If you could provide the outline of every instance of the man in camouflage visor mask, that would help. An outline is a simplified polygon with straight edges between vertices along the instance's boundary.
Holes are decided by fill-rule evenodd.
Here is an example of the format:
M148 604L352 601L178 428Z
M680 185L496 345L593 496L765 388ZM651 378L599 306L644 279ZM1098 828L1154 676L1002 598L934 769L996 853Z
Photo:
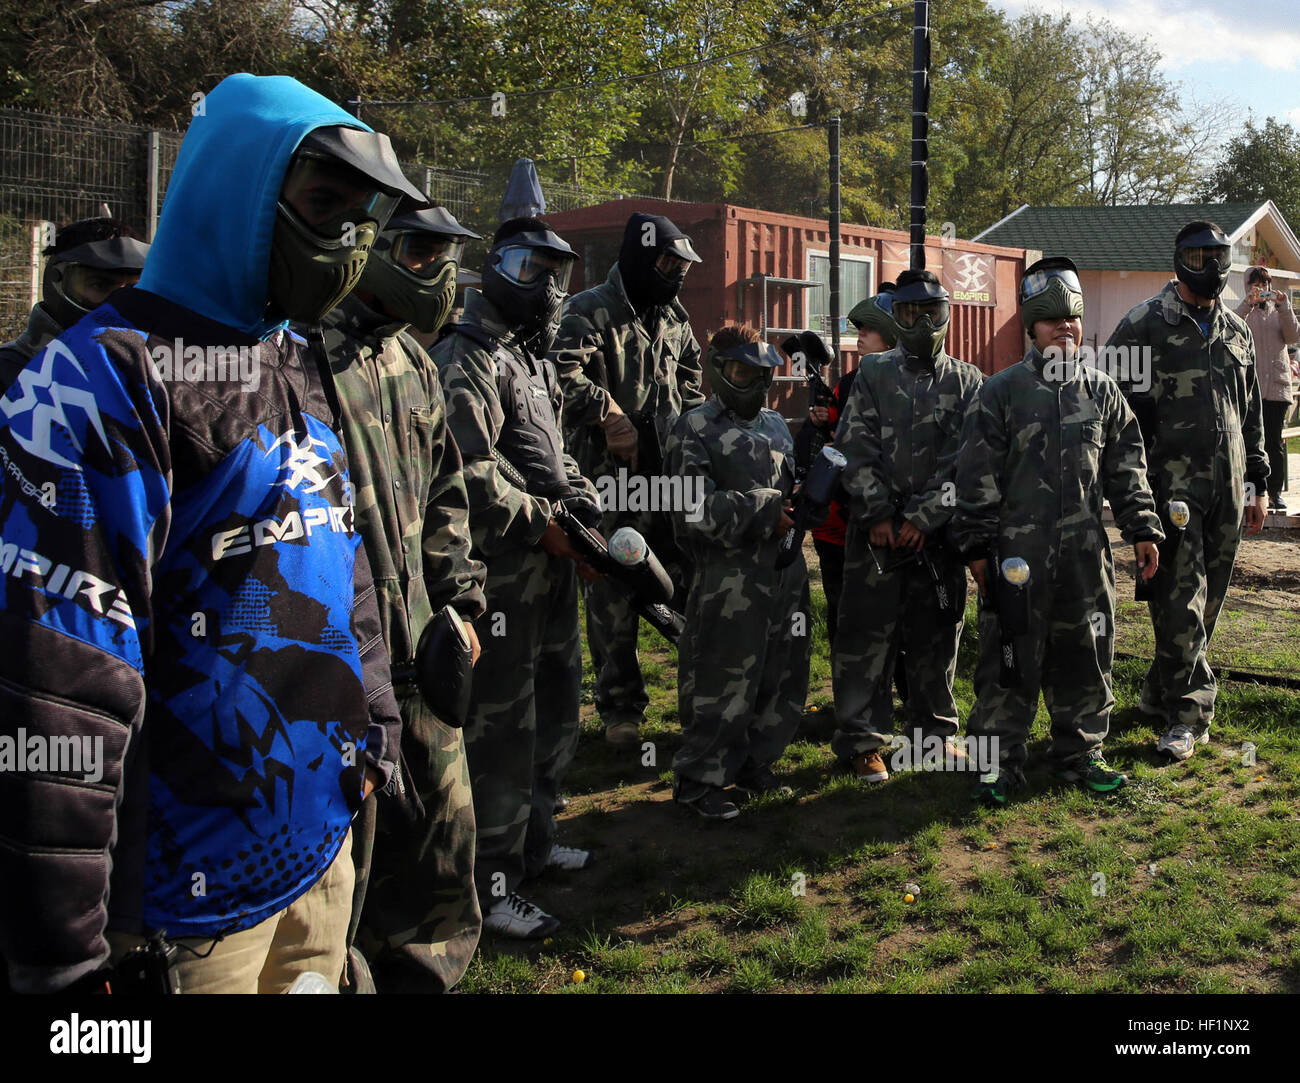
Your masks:
M912 272L904 272L899 278L899 287L892 297L892 316L897 329L898 343L909 356L928 362L939 356L944 347L950 319L950 299L948 293L932 273L912 278Z
M443 323L454 296L457 259L466 236L473 237L442 207L394 217L376 242L357 289L324 317L320 337L334 380L356 496L355 516L372 568L402 725L402 763L392 790L407 794L410 809L394 796L379 793L366 800L353 826L353 852L357 875L351 930L370 964L377 987L382 992L444 992L457 984L478 942L482 920L474 883L475 825L465 744L454 720L439 718L426 704L416 683L414 661L423 630L448 605L461 616L476 658L480 647L472 621L483 614L485 568L471 557L468 506L460 452L447 427L444 396L436 366L408 330L408 324L432 333Z
M626 223L618 258L604 282L569 299L556 340L555 360L565 398L564 419L570 447L585 476L596 480L636 474L651 479L662 475L665 440L679 415L705 401L701 389L701 352L679 295L691 265L702 261L688 236L667 217L635 212ZM619 590L608 583L598 582L586 587L587 635L596 674L595 703L609 743L635 748L648 699L637 652L639 616ZM640 531L679 584L685 579L664 512L615 506L605 511L601 526L606 537L625 525Z
M894 738L893 684L899 656L908 692L905 707L909 738L919 733L954 750L959 717L952 689L965 606L965 570L946 541L962 425L975 400L982 376L976 367L949 356L943 348L949 319L948 295L932 272L915 268L900 274L891 307L897 325L898 347L863 359L838 422L834 444L847 458L842 487L849 496L842 590L832 657L836 728L831 746L837 756L863 783L885 782L889 776L882 752Z
M103 303L117 289L134 284L139 278L149 248L126 223L110 218L98 218L72 223L57 230L55 242L42 253L47 260L42 283L42 300L33 307L25 331L16 339L0 347L0 396L12 383L18 374L47 343Z
M706 819L728 820L740 814L724 790L730 785L751 794L790 792L770 769L796 733L806 697L811 641L807 634L808 584L802 553L786 566L778 568L777 551L793 522L789 504L794 488L793 441L783 418L763 405L776 367L785 359L751 327L731 325L714 334L704 360L714 398L678 418L667 444L666 472L697 485L702 504L672 512L675 535L694 566L679 652L678 693L683 742L673 759L675 801Z
M481 239L479 235L461 226L445 207L437 206L424 210L408 212L392 218L377 239L355 292L373 309L408 324L423 334L436 334L446 321L455 301L458 269L467 239Z
M404 178L387 136L340 126L317 128L303 138L289 166L278 201L269 260L269 317L313 323L322 317L357 286L375 240L403 199L413 208L427 205L427 198Z
M712 389L722 403L744 421L752 421L765 404L773 379L775 370L782 362L781 354L772 346L762 343L750 343L721 350L710 348L704 359L704 369Z
M1073 263L1058 256L1028 267L1020 292L1022 321L1032 340L1024 359L985 380L964 430L957 473L957 503L951 533L980 589L979 660L974 678L976 702L968 720L968 733L980 739L981 778L973 794L978 802L999 807L1026 784L1027 745L1041 690L1051 721L1050 761L1057 776L1099 794L1125 786L1126 775L1107 766L1102 751L1114 702L1111 679L1114 644L1115 576L1110 544L1102 521L1102 501L1108 499L1124 541L1134 546L1140 573L1149 579L1159 562L1157 544L1163 537L1147 484L1140 430L1114 381L1096 367L1073 363L1082 335L1083 297Z
M1106 346L1129 357L1128 374L1119 381L1141 427L1149 462L1150 481L1172 550L1152 582L1149 604L1155 635L1155 657L1147 675L1140 703L1143 712L1159 719L1165 730L1156 749L1173 760L1184 760L1208 740L1218 686L1207 660L1207 650L1225 597L1243 529L1256 534L1262 527L1269 466L1264 447L1262 399L1255 366L1255 343L1247 323L1218 300L1230 270L1229 237L1213 222L1193 221L1175 237L1174 268L1177 277L1158 294L1135 307L1121 320ZM1182 525L1172 520L1171 504L1188 517Z

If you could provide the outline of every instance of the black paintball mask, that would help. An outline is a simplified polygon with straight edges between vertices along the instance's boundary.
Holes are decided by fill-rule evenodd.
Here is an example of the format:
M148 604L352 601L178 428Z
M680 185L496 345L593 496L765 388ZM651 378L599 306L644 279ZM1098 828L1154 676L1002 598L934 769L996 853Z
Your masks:
M132 238L116 237L86 243L49 255L42 279L42 304L61 327L66 330L105 301L112 291L139 280L150 245Z
M946 289L936 281L917 279L901 281L906 275L900 275L900 282L892 297L892 316L897 329L898 341L908 355L928 365L943 351L950 320L950 297Z
M541 228L532 228L502 236L489 253L482 275L481 291L508 323L516 329L518 341L535 357L545 356L559 328L562 306L567 295L572 269L578 255L562 238L539 221Z
M279 198L268 267L268 297L274 316L313 324L339 303L358 284L375 240L404 199L404 210L429 206L427 197L404 177L387 135L339 126L314 129L302 140L288 168Z
M703 262L687 237L666 217L637 212L630 217L626 226L618 263L625 291L634 308L640 311L656 306L669 304L678 295L691 263Z
M744 420L754 420L765 403L777 368L783 364L784 358L776 348L766 343L747 343L719 350L711 345L704 358L704 370L713 391L727 408Z
M1177 278L1185 284L1191 292L1201 297L1217 298L1227 285L1231 261L1231 246L1228 236L1216 226L1209 226L1184 237L1175 244L1175 269Z
M357 286L378 299L389 314L428 334L436 333L446 320L455 302L458 269L467 239L480 239L479 235L465 228L442 206L395 215L376 240Z

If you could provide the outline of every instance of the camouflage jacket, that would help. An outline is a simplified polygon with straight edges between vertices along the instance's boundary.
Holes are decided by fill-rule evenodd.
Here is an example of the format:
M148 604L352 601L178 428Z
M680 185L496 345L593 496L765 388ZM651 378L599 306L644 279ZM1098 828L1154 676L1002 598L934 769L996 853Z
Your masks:
M6 392L29 361L49 342L61 334L62 328L43 305L38 303L32 308L26 328L18 338L0 346L0 397Z
M745 564L756 559L773 563L780 539L772 535L780 520L782 507L791 499L794 482L794 443L785 420L775 411L764 408L752 422L742 422L715 397L679 417L668 439L664 475L670 479L683 478L682 499L675 504L671 517L677 542L697 561L743 553Z
M1122 319L1107 344L1107 349L1125 348L1120 357L1128 360L1127 373L1121 370L1119 383L1138 419L1146 445L1153 487L1163 497L1176 491L1185 493L1187 483L1216 481L1216 457L1224 454L1229 477L1254 483L1257 492L1263 492L1269 469L1263 443L1262 404L1254 365L1255 351L1250 331L1243 320L1219 302L1214 306L1208 341L1171 281L1158 295L1136 306Z
M849 495L851 518L860 525L870 525L900 513L928 535L948 523L955 505L955 468L965 416L972 411L983 376L975 366L940 353L933 372L914 366L900 347L864 358L840 416L834 444L848 459L842 482Z
M500 380L521 377L538 387L544 379L549 396L527 403L532 421L544 413L561 443L558 420L563 402L549 362L532 360L513 346L512 330L492 304L477 290L468 290L463 320L435 345L431 355L441 375L446 395L448 424L464 459L463 472L470 508L470 523L475 555L489 562L493 555L536 546L552 516L550 500L516 489L502 474L493 453L508 426L519 423L503 411ZM562 455L561 467L573 489L596 500L596 492L567 454Z
M608 415L611 396L626 414L651 411L662 443L680 414L703 403L701 350L679 301L651 309L644 324L627 298L617 263L603 284L568 299L553 350L564 398L564 423L572 452L588 477L617 473L617 465L607 453L603 433L598 426Z
M458 450L447 429L443 396L436 368L402 323L391 321L351 295L325 317L322 324L324 344L339 398L350 471L356 487L355 515L369 556L380 607L384 639L395 667L411 661L420 635L431 616L449 604L471 619L483 613L485 568L470 556L469 509Z
M995 545L1004 559L1009 552L1028 560L1034 572L1057 564L1061 552L1099 551L1107 545L1102 520L1102 498L1108 498L1125 542L1164 540L1148 481L1139 425L1115 382L1094 368L1058 363L1056 370L1032 347L1022 361L985 380L966 422L957 468L957 508L949 531L954 544L969 560L988 556Z

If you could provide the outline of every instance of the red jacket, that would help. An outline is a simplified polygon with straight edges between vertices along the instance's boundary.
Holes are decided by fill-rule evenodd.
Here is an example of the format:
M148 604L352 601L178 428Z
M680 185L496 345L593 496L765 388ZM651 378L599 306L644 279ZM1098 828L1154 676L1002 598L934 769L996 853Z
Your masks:
M841 546L845 546L847 524L843 499L837 499L832 503L829 515L823 524L812 531L814 539ZM833 401L828 407L829 421L832 432L836 428L840 414L847 399L857 372L856 367L842 375L836 386Z

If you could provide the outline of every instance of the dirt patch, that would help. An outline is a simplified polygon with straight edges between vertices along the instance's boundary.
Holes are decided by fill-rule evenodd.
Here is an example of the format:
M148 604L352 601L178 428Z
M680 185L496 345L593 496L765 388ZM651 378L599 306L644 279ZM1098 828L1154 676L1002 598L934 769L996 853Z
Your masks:
M1300 610L1300 540L1292 540L1296 534L1265 530L1259 536L1245 536L1239 549L1229 594L1231 598L1232 587L1250 588L1255 595L1253 601L1268 607ZM1131 549L1125 544L1115 528L1108 529L1116 564L1117 590L1119 599L1133 598L1134 562Z

